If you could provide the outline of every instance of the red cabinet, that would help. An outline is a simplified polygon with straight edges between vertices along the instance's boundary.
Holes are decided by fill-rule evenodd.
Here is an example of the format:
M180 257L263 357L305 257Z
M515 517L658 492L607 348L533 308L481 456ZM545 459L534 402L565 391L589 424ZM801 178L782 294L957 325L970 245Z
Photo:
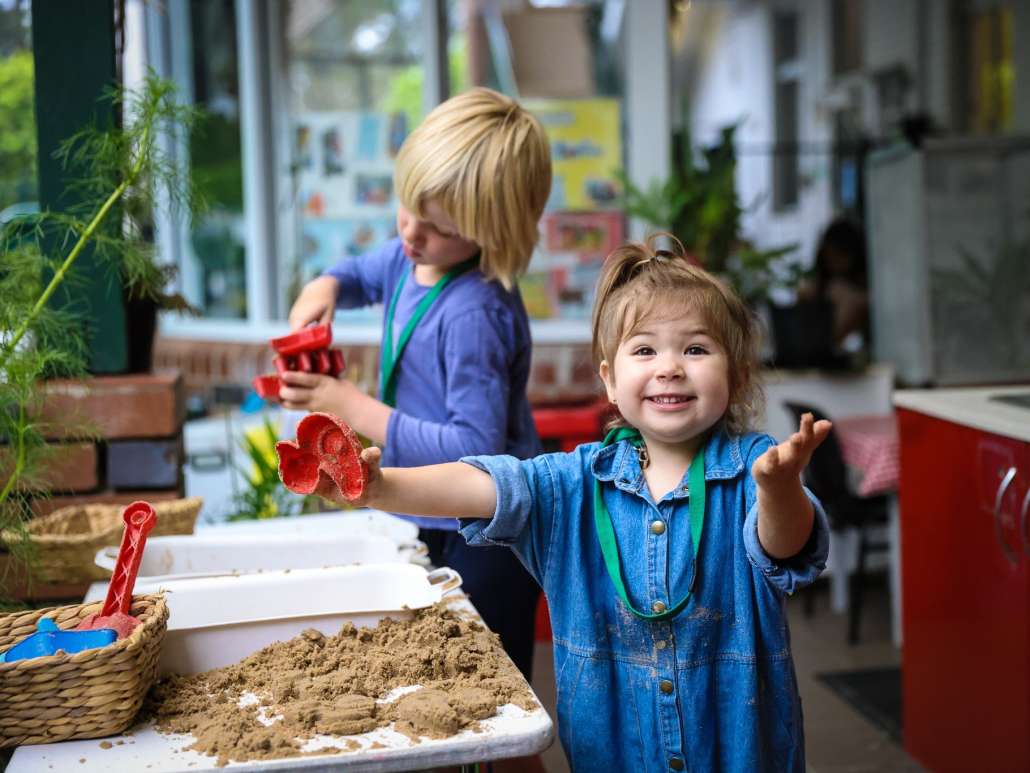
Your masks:
M898 409L901 471L899 490L902 561L903 631L902 676L904 707L903 728L906 750L932 771L1030 771L1030 537L1027 533L1027 507L1030 503L1030 445L903 409Z

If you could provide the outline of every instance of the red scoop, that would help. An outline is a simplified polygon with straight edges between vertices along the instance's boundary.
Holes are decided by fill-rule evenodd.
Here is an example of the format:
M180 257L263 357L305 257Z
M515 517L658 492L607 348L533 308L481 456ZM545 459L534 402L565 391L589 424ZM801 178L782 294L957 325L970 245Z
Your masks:
M116 630L118 639L125 638L141 623L139 619L128 614L131 605L132 593L142 557L147 535L156 526L157 516L151 505L144 501L135 501L124 509L123 518L126 525L117 559L104 604L99 614L95 613L86 617L77 625L75 630L110 628Z
M316 493L326 485L333 485L346 500L353 501L361 496L368 480L368 467L360 457L362 446L357 436L349 426L333 415L315 412L303 417L297 426L297 441L280 441L275 445L279 458L279 475L285 486L293 492L306 495Z

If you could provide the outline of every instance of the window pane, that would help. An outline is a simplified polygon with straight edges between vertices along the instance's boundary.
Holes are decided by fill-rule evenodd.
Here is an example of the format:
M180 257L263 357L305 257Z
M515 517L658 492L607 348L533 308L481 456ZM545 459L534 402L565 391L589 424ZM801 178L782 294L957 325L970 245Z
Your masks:
M481 85L518 95L522 103L540 119L550 139L553 169L551 196L541 224L541 240L527 272L519 284L529 315L537 319L587 319L593 300L593 292L601 262L625 237L625 217L618 205L619 191L613 171L624 166L622 103L623 88L619 41L625 5L614 1L551 3L546 7L525 4L500 11L500 5L451 1L449 18L449 48L452 94L467 86Z
M34 111L34 69L31 42L31 5L29 0L0 0L0 138L0 223L20 212L33 211L37 208L37 144Z
M773 47L774 63L778 65L792 61L798 57L797 15L793 13L775 13L773 19Z
M189 245L193 253L184 259L193 263L183 274L192 280L186 294L209 317L243 319L247 316L238 69L235 4L232 0L190 0L189 19L192 59L191 87L195 104L204 110L207 117L193 132L189 148L192 176L209 209L192 224Z
M775 87L776 129L776 150L774 158L774 178L773 205L776 210L794 206L798 203L798 154L797 150L798 134L798 82L793 80L777 83Z
M393 189L393 158L411 127L422 119L423 81L423 22L421 0L383 0L358 3L341 0L316 3L295 0L283 4L280 26L286 96L285 122L291 159L282 187L291 194L281 225L293 237L291 253L282 261L284 308L288 309L302 285L342 258L362 253L395 234L395 197ZM350 318L368 318L368 309L344 313Z
M835 0L831 8L832 19L833 71L836 76L859 70L862 63L861 49L862 43L862 0Z

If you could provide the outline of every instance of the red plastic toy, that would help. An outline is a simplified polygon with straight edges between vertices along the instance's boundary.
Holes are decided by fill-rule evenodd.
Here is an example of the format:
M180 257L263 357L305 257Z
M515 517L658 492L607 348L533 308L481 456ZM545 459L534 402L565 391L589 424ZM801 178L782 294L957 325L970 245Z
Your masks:
M330 324L321 324L302 329L288 335L271 339L270 343L273 349L279 355L272 361L278 373L256 376L252 383L254 389L261 398L270 401L278 401L281 384L280 375L287 371L300 371L326 374L335 377L339 376L345 368L345 361L342 352L337 349L328 349L332 342L332 332Z
M156 525L157 517L153 508L147 501L136 501L126 507L123 513L123 519L126 524L119 552L104 604L99 614L89 615L76 626L75 630L115 629L118 639L125 638L141 623L139 619L128 614L131 605L132 593L145 546L147 535Z
M368 480L368 467L360 457L362 446L357 436L349 426L332 414L314 412L302 418L298 424L296 441L280 441L275 445L279 458L279 475L285 486L293 492L305 495L317 493L328 485L333 485L346 500L353 501L362 495Z

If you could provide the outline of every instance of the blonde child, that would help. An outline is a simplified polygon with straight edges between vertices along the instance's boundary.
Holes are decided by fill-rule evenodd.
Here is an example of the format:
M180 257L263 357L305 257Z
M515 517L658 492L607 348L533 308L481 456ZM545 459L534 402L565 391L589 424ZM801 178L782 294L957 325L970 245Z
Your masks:
M395 163L398 236L365 256L340 262L304 287L289 315L291 329L331 320L335 309L383 303L385 312L378 400L364 393L353 382L296 371L283 374L282 400L286 407L334 413L383 448L383 463L403 467L453 461L470 454L505 454L526 459L542 452L526 393L532 345L527 314L514 282L529 264L551 183L550 146L539 122L516 102L492 90L477 88L447 100L432 111L402 145ZM457 532L456 520L417 519L434 564L452 566L461 573L466 590L527 679L531 676L535 609L540 587L507 549L471 550Z
M457 463L404 470L380 468L378 448L362 452L372 471L366 494L368 504L402 512L463 517L461 532L471 545L509 545L543 586L551 609L560 736L573 770L804 771L803 725L784 610L785 595L814 580L824 566L829 532L822 508L801 485L800 474L831 425L805 416L797 433L783 443L745 430L758 401L756 335L749 310L722 283L678 255L652 250L650 244L620 247L603 266L593 317L594 353L608 396L622 415L606 441L524 461L507 456L470 456Z

